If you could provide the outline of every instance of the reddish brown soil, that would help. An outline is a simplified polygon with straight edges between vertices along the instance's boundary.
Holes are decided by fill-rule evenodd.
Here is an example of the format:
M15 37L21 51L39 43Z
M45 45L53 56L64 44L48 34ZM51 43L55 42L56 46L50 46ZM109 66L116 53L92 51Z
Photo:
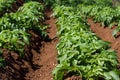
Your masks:
M55 21L57 21L52 17L50 17L50 16L52 12L51 12L48 10L46 14L48 19L47 21L46 19L46 23L50 25L50 27L47 31L50 39L51 39L51 41L45 42L42 43L42 46L40 50L39 49L40 53L40 54L35 53L33 56L33 62L36 64L41 65L41 68L37 69L38 70L33 70L26 74L26 78L24 79L29 80L53 80L52 77L52 73L53 69L56 65L57 64L57 60L56 56L57 58L57 53L56 46L58 42L58 40L59 39L55 38L57 30L55 25Z
M93 19L88 19L88 23L89 23L91 27L90 27L92 31L96 33L96 35L102 39L102 40L110 42L111 49L115 50L117 53L119 63L120 61L120 37L119 36L116 38L115 39L112 35L113 30L114 32L115 27L111 29L107 27L103 28L100 24L101 23L95 23L91 20Z

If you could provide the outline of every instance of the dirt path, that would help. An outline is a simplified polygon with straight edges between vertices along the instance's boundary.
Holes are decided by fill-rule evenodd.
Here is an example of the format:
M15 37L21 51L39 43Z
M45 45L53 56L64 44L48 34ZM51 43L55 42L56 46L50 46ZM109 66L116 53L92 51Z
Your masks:
M49 10L47 11L46 12L46 13L48 20L45 21L46 23L50 25L50 27L47 31L50 39L52 40L47 42L42 42L42 46L40 50L40 54L35 53L33 56L33 60L34 64L42 65L41 66L39 69L35 70L32 71L26 74L26 80L53 80L52 77L52 71L54 67L55 67L57 63L57 58L56 60L57 54L56 46L58 42L58 39L53 37L57 36L56 35L57 30L55 24L55 20L52 16L51 18L50 16L52 12Z
M115 39L112 35L112 33L114 29L111 29L107 27L106 28L102 28L100 25L100 23L95 23L91 20L93 19L88 19L88 23L89 23L91 27L90 27L92 31L96 33L96 35L102 39L102 40L106 41L111 42L110 46L112 47L110 48L116 51L117 51L118 60L120 63L120 37L119 37Z

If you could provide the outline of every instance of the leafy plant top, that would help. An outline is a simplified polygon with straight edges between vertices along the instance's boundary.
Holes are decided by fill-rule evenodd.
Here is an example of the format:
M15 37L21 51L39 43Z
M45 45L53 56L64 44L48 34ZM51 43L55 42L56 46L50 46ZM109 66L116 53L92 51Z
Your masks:
M107 80L119 80L119 72L117 69L118 62L117 59L116 52L112 50L107 50L109 49L108 42L103 41L98 38L95 34L90 31L89 26L83 17L78 14L80 13L73 11L77 9L73 7L60 6L57 6L57 9L55 6L54 11L55 12L54 14L58 19L56 25L57 23L58 31L58 35L60 38L60 42L57 46L58 54L58 64L54 70L53 72L54 80L64 80L66 75L70 73L74 73L72 74L81 76L83 80L98 80L101 78ZM112 75L113 74L115 75Z
M29 39L30 35L27 33L21 30L15 29L12 31L8 30L4 30L1 32L0 33L0 48L7 49L11 51L16 51L21 55L19 56L23 56L24 52L24 49L25 45L29 45Z

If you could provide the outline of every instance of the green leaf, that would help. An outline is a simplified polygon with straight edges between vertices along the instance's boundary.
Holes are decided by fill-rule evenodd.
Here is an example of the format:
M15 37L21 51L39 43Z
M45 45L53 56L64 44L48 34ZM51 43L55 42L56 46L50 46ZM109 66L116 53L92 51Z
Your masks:
M111 77L112 75L113 80L120 80L120 78L118 74L114 71L110 71L109 74Z
M115 29L112 34L115 38L116 36L119 31L119 29Z

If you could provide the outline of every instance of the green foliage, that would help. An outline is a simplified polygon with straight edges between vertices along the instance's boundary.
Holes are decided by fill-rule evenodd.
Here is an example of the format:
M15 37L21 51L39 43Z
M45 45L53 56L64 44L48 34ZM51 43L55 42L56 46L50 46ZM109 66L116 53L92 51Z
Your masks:
M81 16L83 16L84 18L87 18L93 16L93 15L90 15L90 13L94 13L95 14L94 12L95 12L96 9L96 7L93 8L93 5L85 6L86 5L80 4L77 6L77 10ZM92 9L95 9L95 10ZM93 11L94 11L94 12Z
M2 11L7 11L7 9L11 8L13 3L17 0L0 0L0 13L4 12Z
M104 79L109 80L119 80L120 79L119 76L115 75L118 74L120 74L119 71L115 70L108 72L104 73L104 74L106 78Z
M112 6L112 0L80 0L82 4L89 5L94 5L107 6Z
M40 3L33 1L31 1L28 3L23 4L23 6L19 8L18 12L22 12L23 14L30 15L34 15L40 18L43 18L43 13L42 13L44 10L44 6Z
M48 6L61 5L71 6L75 6L79 4L92 5L98 5L102 6L100 5L105 6L112 6L112 0L43 0L44 3Z
M89 14L90 17L95 17L93 16L97 15L98 12L101 11L102 7L103 9L103 6L95 5L90 5L94 8L92 8L90 13ZM84 5L84 7L85 7L85 6Z
M120 6L117 6L115 9L115 14L116 12L114 19L116 22L119 22L120 18Z
M93 18L94 22L100 22L103 27L107 27L107 25L110 29L111 28L114 26L118 26L113 33L113 35L115 38L117 34L120 30L119 27L120 29L119 25L120 27L120 7L118 6L114 8L107 6L108 7L97 5L90 5L80 4L77 6L77 10L78 14L80 14L83 18L87 19L85 18Z
M110 26L111 27L115 24L112 24L116 21L114 19L116 14L114 10L113 9L109 7L105 7L97 5L88 5L90 6L83 5L79 4L81 5L78 5L78 9L77 10L81 15L82 16L85 18L88 18L93 17L95 23L96 22L101 22L102 26L104 27L105 26Z
M36 1L40 1L38 0L24 0L25 2Z
M27 30L33 29L35 28L36 30L36 27L38 31L41 35L45 35L46 37L46 34L43 30L47 28L40 23L40 22L44 20L43 13L44 8L43 5L37 2L28 2L30 3L26 3L21 7L20 7L18 11L15 13L6 14L4 17L0 18L0 31L9 29L10 30L17 29L21 29L26 31Z
M54 11L53 15L56 17L59 17L63 15L65 16L69 16L70 14L73 15L74 14L73 9L72 7L67 7L67 8L64 6L57 6L53 9ZM69 14L68 15L68 13L69 13Z
M72 6L76 7L77 5L77 14L79 14L84 18L88 18L92 17L94 18L94 22L101 22L101 23L103 27L108 26L109 26L111 29L113 25L118 25L119 27L119 15L120 11L118 6L117 9L113 10L115 9L111 8L112 6L112 0L43 0L44 3L49 6L49 5L54 7L53 8L54 9L55 9L54 6L56 5L57 6L63 5L66 6ZM59 12L59 8L56 8L56 12L56 13L53 14L55 15L57 17L56 15L57 13L58 10ZM61 13L65 10L64 9L63 10L62 8L60 13ZM73 13L71 10L69 9L68 8L69 12ZM67 15L67 13L62 13L65 14ZM114 32L112 33L117 33L118 32ZM115 37L116 34L114 34ZM119 31L118 29L117 31Z
M42 22L44 19L43 14L44 6L40 3L34 1L32 2L26 3L21 7L19 9L16 13L5 14L1 19L0 17L0 48L3 49L9 49L7 50L18 52L21 57L24 56L25 51L24 50L25 45L29 45L29 43L30 35L25 31L32 30L37 31L39 34L40 35L44 38L48 37L47 36L47 35L44 30L47 28L47 27L42 24ZM4 60L3 60L0 55L0 66L2 66Z
M0 18L0 31L8 29L12 30L15 29L28 29L26 30L31 29L34 27L39 27L40 25L40 21L44 20L43 19L43 15L42 11L43 13L43 8L42 4L41 4L37 2L28 2L30 3L26 3L22 6L24 7L22 7L15 13L6 14L4 17Z
M43 0L44 3L48 6L61 5L71 6L75 6L81 2L80 0Z
M27 33L21 30L15 29L13 31L7 30L3 30L0 34L0 48L7 49L12 51L16 51L21 54L19 55L22 56L23 56L24 51L24 47L25 45L29 45L29 36L31 36Z
M53 72L54 78L54 80L64 80L64 75L69 73L73 71L74 75L78 75L82 77L83 79L84 80L97 80L101 78L108 80L111 80L116 79L114 80L120 79L119 76L119 74L115 72L115 71L120 72L118 71L117 71L117 67L118 63L116 54L117 53L112 50L107 50L109 49L108 42L105 42L99 39L95 34L90 31L89 26L84 19L84 18L79 15L79 12L76 12L76 8L72 7L58 6L54 8L54 15L58 18L57 23L58 31L58 35L60 38L60 42L57 46L58 54L58 64L54 70ZM86 16L88 12L90 12L89 10L86 12L83 11L83 12ZM100 8L99 8L95 10L102 9ZM111 74L114 74L112 77Z
M114 30L113 35L115 37L117 37L117 33L120 32L120 6L117 6L115 10L115 14L114 18L115 22L118 27Z
M94 22L101 22L103 27L105 26L109 26L113 21L114 15L115 14L113 9L109 7L105 7L99 11L95 16L94 20L96 21Z

